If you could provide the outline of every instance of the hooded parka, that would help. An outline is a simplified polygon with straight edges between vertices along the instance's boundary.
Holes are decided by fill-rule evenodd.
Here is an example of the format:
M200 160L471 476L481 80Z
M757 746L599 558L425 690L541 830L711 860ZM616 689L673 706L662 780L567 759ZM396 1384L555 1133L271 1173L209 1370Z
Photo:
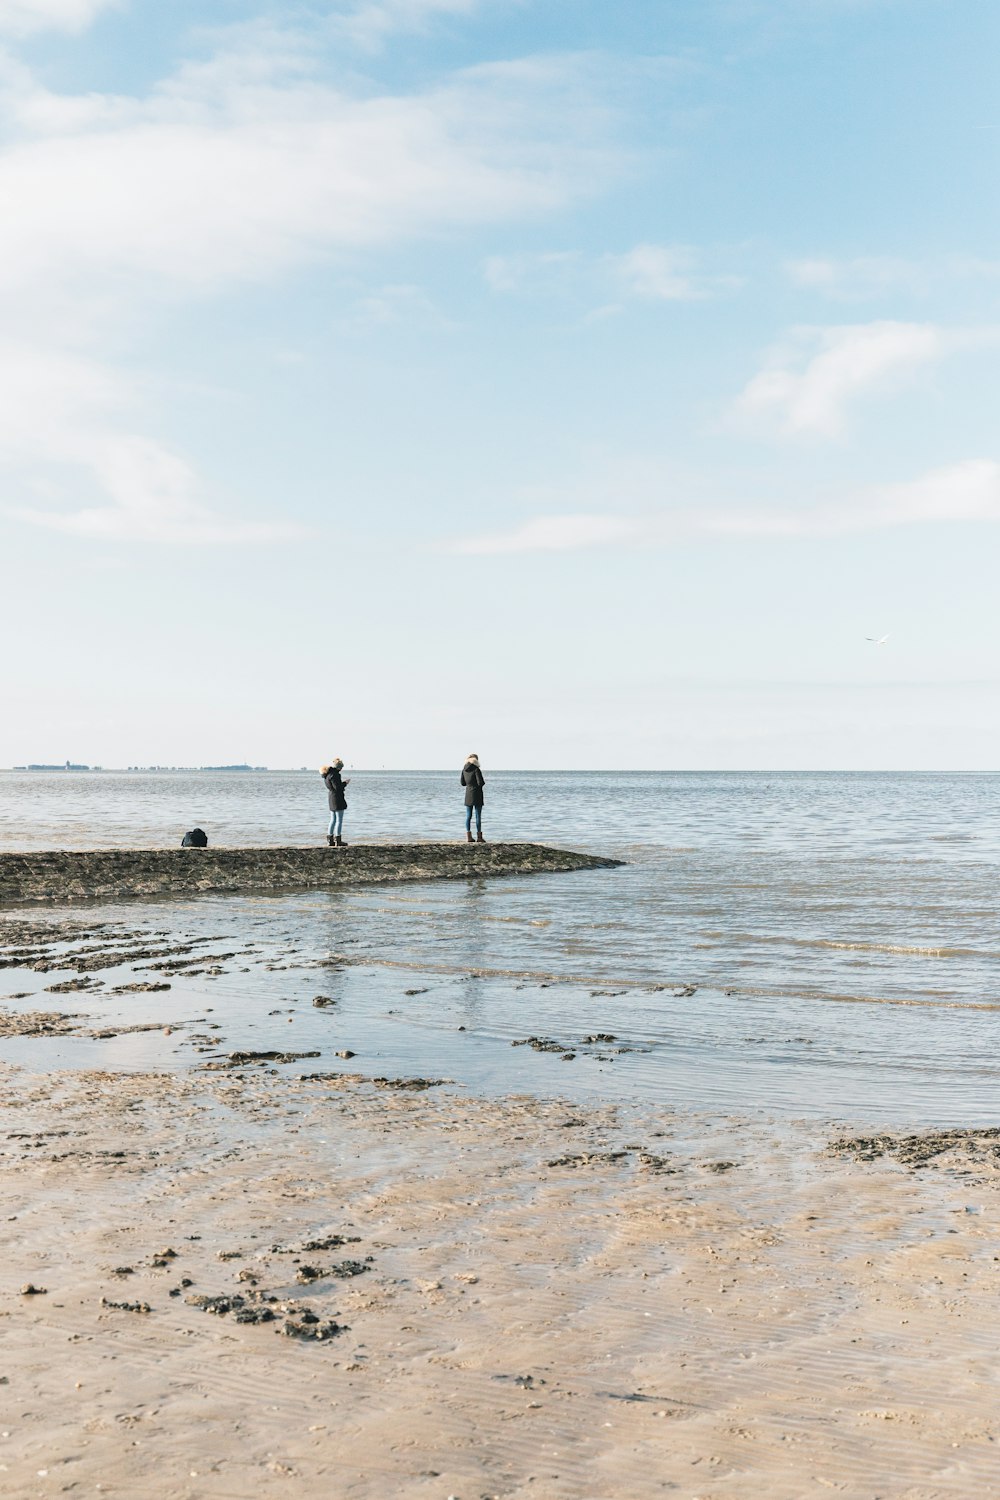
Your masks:
M324 775L323 779L328 789L328 806L331 811L342 811L346 809L347 805L342 775L340 767L330 767Z
M485 779L478 763L469 760L463 768L461 775L461 785L465 787L465 797L464 801L466 807L482 807L484 803L484 783Z

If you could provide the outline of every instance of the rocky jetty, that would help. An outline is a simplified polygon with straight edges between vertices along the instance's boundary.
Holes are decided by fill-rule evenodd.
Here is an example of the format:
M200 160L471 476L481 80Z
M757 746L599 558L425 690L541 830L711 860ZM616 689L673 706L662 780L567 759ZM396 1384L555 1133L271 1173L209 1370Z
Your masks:
M0 852L0 905L92 899L112 899L180 894L261 892L439 879L491 878L609 868L622 862L528 843L357 845L348 848L298 847Z

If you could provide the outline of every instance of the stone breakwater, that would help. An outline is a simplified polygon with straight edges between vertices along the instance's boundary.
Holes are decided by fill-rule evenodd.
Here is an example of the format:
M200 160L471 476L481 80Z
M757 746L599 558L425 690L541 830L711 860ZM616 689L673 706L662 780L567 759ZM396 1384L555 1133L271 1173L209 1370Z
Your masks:
M492 843L483 845L451 844L359 845L339 850L323 847L217 848L206 849L53 851L0 853L0 905L92 899L113 899L181 894L254 892L354 886L359 884L446 879L491 878L615 867L619 861L527 843Z

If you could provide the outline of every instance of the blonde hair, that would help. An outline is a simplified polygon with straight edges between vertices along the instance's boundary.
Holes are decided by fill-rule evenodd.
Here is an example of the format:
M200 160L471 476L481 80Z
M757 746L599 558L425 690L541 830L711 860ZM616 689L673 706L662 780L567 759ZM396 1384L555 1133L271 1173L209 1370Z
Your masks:
M478 755L474 753L470 753L467 757L467 762L473 762L478 764Z
M320 774L325 776L328 772L337 767L343 766L344 763L340 757L335 757L331 764L320 766Z
M331 768L329 765L324 765L319 768L320 770L320 774L325 776Z

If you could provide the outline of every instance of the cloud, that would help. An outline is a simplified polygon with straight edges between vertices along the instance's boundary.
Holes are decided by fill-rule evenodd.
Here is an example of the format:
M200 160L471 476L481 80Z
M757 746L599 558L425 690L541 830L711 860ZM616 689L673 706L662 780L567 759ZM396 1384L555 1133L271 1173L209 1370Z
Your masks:
M454 327L423 289L413 284L385 284L359 298L341 325L348 328L382 328L415 327L427 330L446 330Z
M205 61L186 64L143 96L53 94L23 68L0 56L0 310L7 336L0 348L0 463L25 498L8 513L29 524L80 536L188 543L267 542L295 531L272 522L226 519L182 454L155 436L141 410L142 386L88 351L121 346L124 329L141 325L140 311L280 276L300 267L417 237L544 213L594 189L616 157L604 142L606 120L592 103L604 82L594 59L550 56L465 69L420 93L349 93L318 79L314 57L303 36L259 23L226 35L226 48ZM370 323L434 315L418 288L391 283L357 309ZM70 20L86 8L52 2L46 13ZM429 6L395 6L413 19Z
M393 34L424 31L437 19L444 17L464 17L470 15L479 8L479 0L363 0L348 9L335 11L333 18L335 29L363 48L373 50L379 47Z
M197 501L198 476L184 460L155 441L140 436L110 435L101 440L89 439L89 468L112 502L65 512L26 507L14 508L11 513L16 519L62 533L106 541L135 541L190 545L266 544L305 536L304 528L288 524L229 519Z
M962 254L916 261L884 256L859 257L842 259L819 257L794 260L786 263L785 270L791 280L800 287L817 292L833 300L858 301L895 294L923 297L942 284L952 285L976 279L995 280L1000 274L1000 263Z
M927 324L881 321L821 329L797 329L789 346L777 350L742 392L736 404L736 417L749 428L766 427L786 435L815 434L830 436L842 431L849 406L862 395L886 390L956 348L966 346L977 337Z
M690 251L680 248L644 243L621 255L607 258L613 272L626 291L637 297L655 300L688 300L706 295L704 289L698 287L690 275L692 257Z
M483 265L483 275L490 289L498 293L523 293L527 291L551 291L566 287L575 274L583 258L578 251L551 251L511 255L496 255L487 258Z
M937 469L915 480L903 483L871 487L863 492L853 507L847 507L842 515L842 526L853 530L888 526L957 521L971 522L1000 520L1000 463L990 460L970 460Z
M118 7L122 0L0 0L0 32L22 35L45 29L56 29L74 32L82 31L103 11Z
M978 458L939 468L912 480L893 484L866 486L830 502L805 508L718 505L687 505L633 516L600 512L540 516L523 522L508 531L456 540L447 550L465 554L490 554L573 551L610 546L664 546L691 539L756 538L760 539L829 537L922 524L1000 522L1000 462Z
M640 530L637 522L606 515L562 515L536 518L528 521L508 532L464 539L454 543L450 551L473 555L483 555L503 553L568 551L631 540Z
M125 381L97 362L61 351L0 344L0 464L8 474L7 493L19 486L37 501L8 507L8 515L23 522L72 535L101 539L192 544L266 543L303 534L300 527L228 518L206 504L198 476L185 460L162 443L132 429L134 398Z
M552 59L471 68L423 94L355 97L301 75L302 60L290 43L275 57L251 46L208 65L186 67L143 99L109 96L65 97L23 85L7 93L8 144L0 154L0 212L4 224L0 290L57 281L92 288L94 276L117 280L119 291L134 290L135 278L146 277L187 289L258 279L341 252L455 228L544 213L594 189L611 166L611 157L596 137L586 98L593 72L584 59Z
M641 243L624 252L589 255L577 250L560 250L488 257L482 268L489 289L501 294L569 294L590 298L654 301L683 301L701 299L740 284L738 278L706 274L699 268L697 255L690 247ZM602 313L620 309L602 306Z
M858 257L844 260L821 258L802 259L789 262L785 268L791 280L798 286L841 300L859 300L896 291L919 294L928 290L929 280L927 269L914 262L888 257Z

